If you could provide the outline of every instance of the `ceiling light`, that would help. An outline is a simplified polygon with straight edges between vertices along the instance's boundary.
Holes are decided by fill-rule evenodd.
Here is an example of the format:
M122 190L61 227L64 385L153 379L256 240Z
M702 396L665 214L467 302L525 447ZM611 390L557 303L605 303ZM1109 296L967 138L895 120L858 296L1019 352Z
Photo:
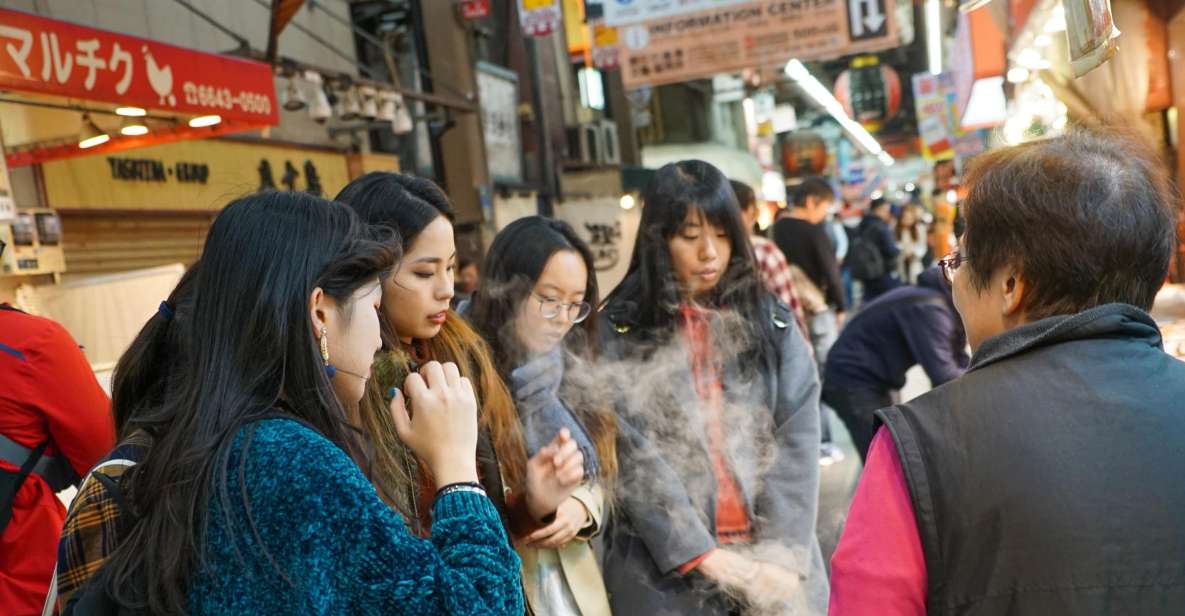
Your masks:
M784 70L786 75L796 82L799 87L817 104L829 113L851 137L869 153L876 156L886 165L893 165L892 157L884 153L880 144L863 126L851 119L838 101L806 68L798 59L792 59L787 64Z
M305 72L304 79L314 86L314 92L312 101L309 105L309 114L312 119L319 123L325 123L332 115L332 106L330 102L324 86L322 77L319 73L310 70Z
M110 140L110 135L99 129L89 116L84 114L82 120L82 127L78 144L81 149L87 149L105 143Z
M289 77L288 84L285 93L283 106L285 110L294 112L304 109L307 105L304 95L296 83L296 77Z
M221 116L217 115L207 115L205 116L200 116L192 118L188 123L191 128L198 128L216 125L222 122Z
M630 210L634 208L636 204L635 198L631 194L626 194L621 197L620 202L620 207L624 210Z
M141 136L147 134L149 130L146 124L142 120L126 117L121 124L120 133L125 136Z
M1066 23L1063 5L1059 2L1054 6L1049 19L1044 28L1044 32L1051 34L1066 31Z
M359 115L368 120L374 120L378 115L378 93L374 87L368 86L360 86L357 92L360 103Z
M146 110L139 107L127 106L124 106L116 108L115 113L121 116L130 117L142 117L146 115Z
M942 52L942 29L940 0L926 0L925 7L925 23L927 31L927 51L930 73L936 75L941 73L943 69Z
M1009 83L1018 84L1023 83L1029 79L1030 75L1030 71L1024 67L1016 66L1008 70L1007 75L1007 80Z

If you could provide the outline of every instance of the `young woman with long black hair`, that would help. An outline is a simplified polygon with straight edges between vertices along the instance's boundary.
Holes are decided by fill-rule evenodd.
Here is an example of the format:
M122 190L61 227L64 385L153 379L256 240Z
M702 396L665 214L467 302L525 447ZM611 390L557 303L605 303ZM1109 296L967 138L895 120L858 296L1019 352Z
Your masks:
M193 289L184 357L170 375L158 403L136 409L123 429L149 433L152 442L143 459L121 481L132 517L97 579L119 603L150 613L251 614L276 612L518 614L523 610L516 554L509 547L495 510L475 482L476 405L470 384L452 366L429 363L405 382L408 397L395 390L390 409L397 431L445 486L437 495L432 542L412 536L401 518L380 500L362 469L369 468L372 448L350 411L363 395L374 354L380 348L379 317L381 282L399 255L392 234L375 234L343 205L296 193L263 193L228 204L211 227ZM152 399L152 387L140 388Z
M581 616L607 616L611 614L602 577L589 541L603 529L607 494L616 474L616 425L612 411L580 379L597 359L599 344L596 318L589 318L600 299L591 250L567 223L534 216L512 222L495 237L483 264L484 282L463 312L494 350L495 366L512 389L529 456L536 453L562 429L569 430L584 456L585 483L558 507L552 524L516 541L523 564L523 577L528 603L535 613Z
M683 161L660 168L646 189L639 232L627 276L608 298L601 314L605 356L623 362L622 400L619 404L620 510L606 534L605 575L614 610L620 613L728 614L755 608L781 613L821 613L826 610L827 580L815 533L818 492L819 393L813 360L788 308L774 301L763 288L733 192L721 171L703 161Z
M453 209L444 193L429 180L394 173L372 172L352 181L336 198L354 209L366 223L392 228L400 235L405 251L401 265L383 281L382 324L384 346L376 379L360 409L364 425L377 446L377 461L372 478L381 495L425 534L432 526L432 497L441 482L401 443L383 400L384 387L379 383L396 382L415 367L432 360L456 363L461 373L475 384L481 429L477 455L481 482L515 535L525 535L540 529L579 485L583 476L582 453L567 431L554 435L536 455L528 458L513 400L499 375L489 349L479 334L449 307L454 294L456 251L452 225Z

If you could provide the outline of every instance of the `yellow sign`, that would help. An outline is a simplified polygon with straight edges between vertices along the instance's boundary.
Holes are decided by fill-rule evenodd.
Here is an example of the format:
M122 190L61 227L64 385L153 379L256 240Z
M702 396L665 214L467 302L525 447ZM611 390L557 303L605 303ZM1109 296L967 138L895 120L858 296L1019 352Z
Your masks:
M61 209L204 210L218 210L235 198L264 189L305 191L331 198L347 184L350 177L345 154L321 150L284 147L229 140L210 139L166 144L113 153L67 159L42 164L48 205Z
M524 0L524 7L528 10L535 10L553 7L555 4L555 0Z

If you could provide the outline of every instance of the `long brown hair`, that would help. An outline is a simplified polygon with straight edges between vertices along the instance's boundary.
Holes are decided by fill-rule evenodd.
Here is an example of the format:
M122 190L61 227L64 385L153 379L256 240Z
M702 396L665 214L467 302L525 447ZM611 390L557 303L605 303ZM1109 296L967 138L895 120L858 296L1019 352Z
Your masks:
M501 467L502 478L511 489L520 489L525 479L525 444L512 399L495 366L489 349L483 340L459 315L450 311L440 332L431 339L414 341L426 357L436 361L456 363L461 374L473 383L479 404L479 423L489 434ZM414 359L403 349L391 324L383 320L384 348L376 362L375 375L368 387L368 393L360 406L360 419L378 449L371 479L382 497L404 515L410 514L407 505L416 502L416 460L398 437L386 401L386 393L392 385L401 387ZM370 224L389 227L399 234L405 248L410 247L423 229L438 218L455 219L448 197L428 179L386 172L371 172L353 181L335 199L348 204Z
M508 378L510 371L523 360L523 352L514 328L506 326L515 320L518 307L527 299L551 257L558 252L567 250L577 253L585 263L587 273L585 300L592 306L599 305L599 293L592 253L587 245L568 224L561 221L532 216L517 220L500 232L491 245L482 268L484 278L467 313L475 329L494 346L495 363L503 378ZM605 489L617 474L616 447L617 426L613 410L602 404L575 404L572 410L588 432L600 460L600 478ZM575 361L594 362L599 354L598 318L592 315L567 334L564 342L565 348L573 353ZM596 398L582 394L581 398Z

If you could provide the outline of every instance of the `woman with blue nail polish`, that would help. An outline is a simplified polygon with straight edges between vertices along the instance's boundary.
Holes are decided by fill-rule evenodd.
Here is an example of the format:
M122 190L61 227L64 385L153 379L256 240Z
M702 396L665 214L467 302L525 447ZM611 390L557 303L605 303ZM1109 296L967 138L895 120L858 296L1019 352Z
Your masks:
M547 525L544 521L580 484L583 476L582 455L570 434L555 435L542 453L528 458L513 399L495 367L489 347L472 327L449 307L455 293L454 276L457 253L453 230L453 208L447 197L431 180L396 173L372 172L352 181L335 199L352 207L368 224L392 228L402 240L405 254L399 266L383 280L382 321L384 345L376 364L376 378L360 408L362 422L377 444L375 468L372 479L384 499L407 517L420 534L427 535L433 527L432 508L434 494L442 483L399 439L381 398L387 384L400 382L402 376L429 361L453 362L474 384L479 406L480 431L477 453L480 481L502 514L508 530L515 535Z
M386 408L396 433L441 484L434 500L432 539L414 536L403 519L380 499L365 471L372 469L375 444L359 429L356 411L375 353L380 347L381 286L400 255L391 230L371 229L347 206L297 192L271 192L237 199L220 212L209 232L187 307L177 305L167 324L154 317L150 345L180 331L184 344L157 396L149 386L141 391L150 408L135 409L121 430L142 430L151 436L145 455L116 482L93 475L95 490L82 489L70 514L110 521L111 509L93 510L104 494L120 494L111 501L118 518L100 529L118 544L81 589L61 606L65 614L133 607L135 613L212 615L296 613L339 614L523 614L518 555L511 549L498 513L476 480L477 405L472 386L453 364L427 363L408 377Z

